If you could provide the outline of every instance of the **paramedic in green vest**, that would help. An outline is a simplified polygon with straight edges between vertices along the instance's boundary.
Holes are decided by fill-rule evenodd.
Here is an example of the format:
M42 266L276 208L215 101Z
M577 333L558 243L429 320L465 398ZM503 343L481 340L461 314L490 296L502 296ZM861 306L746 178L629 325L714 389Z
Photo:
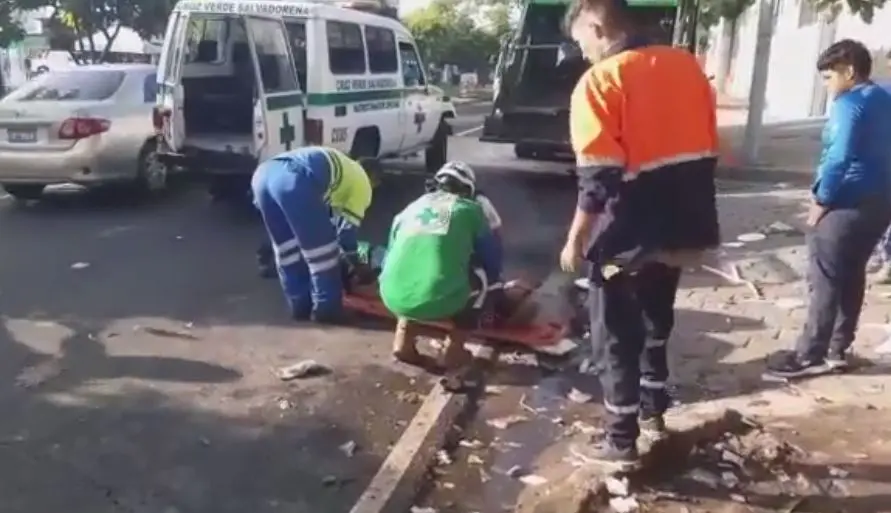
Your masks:
M476 183L474 171L463 162L450 162L435 174L435 189L428 192L406 207L393 221L388 248L379 279L380 295L384 304L398 319L393 348L394 356L400 361L421 366L426 360L418 351L415 343L416 321L452 321L454 326L447 338L443 364L450 369L459 368L470 362L471 356L464 346L467 332L479 326L481 311L503 295L501 253L498 238L493 232L483 207L476 199Z

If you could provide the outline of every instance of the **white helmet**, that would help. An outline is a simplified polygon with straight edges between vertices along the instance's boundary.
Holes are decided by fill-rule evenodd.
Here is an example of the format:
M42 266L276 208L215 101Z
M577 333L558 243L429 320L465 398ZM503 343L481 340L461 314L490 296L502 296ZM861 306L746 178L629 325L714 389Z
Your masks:
M443 166L434 176L434 180L441 183L450 178L455 180L463 185L467 186L470 190L471 196L475 194L476 190L476 178L475 173L471 167L466 163L462 161L450 161Z

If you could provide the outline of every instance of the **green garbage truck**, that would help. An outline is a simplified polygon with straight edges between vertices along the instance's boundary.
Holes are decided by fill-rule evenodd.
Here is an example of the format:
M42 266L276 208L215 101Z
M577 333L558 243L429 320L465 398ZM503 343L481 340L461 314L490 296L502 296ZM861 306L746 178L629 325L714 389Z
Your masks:
M570 0L529 0L524 7L516 30L502 45L495 68L492 111L485 119L480 141L513 144L518 158L548 160L570 152L568 118L570 97L572 90L589 65L582 57L577 47L563 31L563 20ZM697 6L697 0L628 0L635 14L636 25L658 41L694 49Z

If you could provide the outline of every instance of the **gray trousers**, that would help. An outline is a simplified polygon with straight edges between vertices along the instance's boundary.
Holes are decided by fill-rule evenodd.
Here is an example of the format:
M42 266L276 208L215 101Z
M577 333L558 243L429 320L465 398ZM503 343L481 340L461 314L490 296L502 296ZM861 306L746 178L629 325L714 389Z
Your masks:
M891 207L885 200L867 204L859 208L843 208L829 210L807 236L808 264L809 304L806 325L796 345L796 351L804 361L821 361L829 355L841 356L849 349L854 340L864 298L868 260L891 219Z

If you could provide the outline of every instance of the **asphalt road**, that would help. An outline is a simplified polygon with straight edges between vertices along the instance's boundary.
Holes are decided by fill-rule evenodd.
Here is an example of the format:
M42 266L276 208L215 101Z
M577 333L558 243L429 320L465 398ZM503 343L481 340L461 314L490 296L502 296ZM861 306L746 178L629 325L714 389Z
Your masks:
M17 204L7 196L0 201L0 377L0 508L4 513L65 511L69 513L137 512L142 513L347 512L366 485L432 385L429 377L389 360L390 332L381 327L322 329L289 321L277 284L256 277L254 254L262 229L253 213L211 204L200 187L191 186L153 204L134 205L123 199L76 193L52 194L37 204ZM573 183L566 175L518 175L506 171L481 175L481 185L500 208L506 224L506 244L511 272L542 276L552 269L572 206ZM382 242L394 214L422 191L422 174L389 174L377 192L363 235ZM273 375L275 368L310 358L331 367L331 375L284 384ZM340 447L352 441L359 447L351 458Z
M491 101L472 101L474 102L459 103L455 106L458 115L456 119L452 120L453 134L461 136L473 137L478 138L484 121L484 118L491 113L492 105Z

